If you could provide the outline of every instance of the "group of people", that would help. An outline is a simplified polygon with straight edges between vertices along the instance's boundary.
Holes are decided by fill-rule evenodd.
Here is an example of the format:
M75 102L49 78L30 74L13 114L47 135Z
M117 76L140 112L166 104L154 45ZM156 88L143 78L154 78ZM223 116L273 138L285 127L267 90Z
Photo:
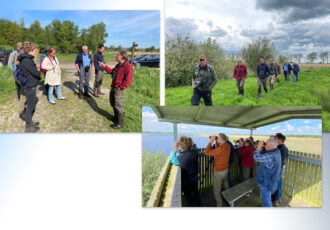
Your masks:
M25 128L25 132L36 132L40 129L39 122L34 122L32 118L35 112L38 99L36 95L36 90L38 85L41 80L41 73L44 72L44 86L50 104L56 105L53 95L55 89L57 101L66 99L62 94L61 90L62 80L60 64L56 56L56 51L54 48L47 46L43 55L40 56L39 69L33 59L37 56L39 49L38 45L32 42L26 41L17 43L17 49L11 53L8 62L8 66L13 72L15 79L17 74L21 74L27 78L27 82L24 85L17 81L15 81L17 88L18 98L20 99L21 95L25 93L26 99L23 110L18 116L26 123ZM114 111L114 115L112 119L114 123L111 127L115 129L121 129L124 125L125 112L123 105L126 89L131 83L133 79L133 69L131 65L128 61L128 55L126 51L119 51L116 56L117 64L113 69L105 64L103 56L104 48L103 44L98 47L98 51L94 56L95 78L93 93L93 97L99 97L106 94L101 91L101 87L104 74L104 70L111 75L112 79L111 89L109 99ZM93 62L87 46L82 46L82 52L78 54L75 61L75 65L79 74L79 92L78 96L81 100L83 96L90 97L88 92L92 66ZM22 73L17 73L18 70Z
M288 154L288 150L285 144L286 137L280 133L270 137L266 142L259 140L255 142L252 137L235 141L235 146L230 142L226 134L221 133L216 136L211 136L204 153L199 152L191 137L181 136L178 141L174 142L173 150L171 154L171 163L181 167L181 185L182 191L187 201L187 205L193 207L201 206L201 199L198 187L198 175L199 171L198 158L203 155L214 157L213 164L214 168L213 185L213 193L218 207L222 207L223 202L222 191L227 189L231 186L230 175L230 168L236 152L240 158L239 162L241 169L241 180L245 181L254 176L259 185L261 198L264 207L279 206L279 202L282 195L282 178L283 170Z
M199 63L194 67L194 71L192 81L193 94L191 98L191 106L199 106L201 99L203 99L206 106L212 106L212 88L216 85L217 81L217 76L212 66L209 63L208 65L206 56L202 54L199 57ZM269 64L266 64L264 58L260 56L260 62L256 69L257 76L258 90L258 100L261 96L261 87L263 86L265 92L268 93L267 85L267 81L269 82L269 86L271 90L275 88L275 79L278 83L280 82L281 68L278 63L273 61L272 57L269 61ZM238 90L238 94L244 96L244 86L245 80L248 74L247 69L242 60L239 60L233 71L233 80L236 80L236 85ZM282 68L284 77L286 81L290 81L289 80L290 75L292 75L292 82L298 81L298 76L300 73L300 69L299 65L294 61L292 65L285 60Z

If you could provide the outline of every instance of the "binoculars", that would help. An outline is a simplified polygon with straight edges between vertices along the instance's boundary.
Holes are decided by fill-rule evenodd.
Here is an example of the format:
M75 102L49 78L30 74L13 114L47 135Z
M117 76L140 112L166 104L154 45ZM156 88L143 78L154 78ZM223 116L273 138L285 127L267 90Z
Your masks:
M218 136L215 136L215 140L219 139L218 138ZM212 136L209 136L209 138L210 140Z

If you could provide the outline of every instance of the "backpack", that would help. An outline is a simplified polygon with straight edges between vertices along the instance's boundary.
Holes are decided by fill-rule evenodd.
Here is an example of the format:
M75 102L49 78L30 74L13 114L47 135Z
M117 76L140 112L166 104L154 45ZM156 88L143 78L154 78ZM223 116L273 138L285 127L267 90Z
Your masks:
M16 82L21 86L27 85L26 84L28 80L28 77L23 74L22 69L21 63L18 63L16 66L16 68L14 72L14 76L15 82Z
M42 66L43 60L45 59L45 55L42 55L40 59L40 70L44 73L48 72L46 71L48 70L43 69Z

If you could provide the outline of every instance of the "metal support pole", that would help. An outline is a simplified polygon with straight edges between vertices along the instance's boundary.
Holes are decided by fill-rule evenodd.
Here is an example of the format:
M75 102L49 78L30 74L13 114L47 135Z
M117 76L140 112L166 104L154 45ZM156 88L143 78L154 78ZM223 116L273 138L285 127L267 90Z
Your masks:
M250 135L252 138L253 134L253 129L250 129Z
M177 125L177 123L173 123L173 134L174 142L178 140Z

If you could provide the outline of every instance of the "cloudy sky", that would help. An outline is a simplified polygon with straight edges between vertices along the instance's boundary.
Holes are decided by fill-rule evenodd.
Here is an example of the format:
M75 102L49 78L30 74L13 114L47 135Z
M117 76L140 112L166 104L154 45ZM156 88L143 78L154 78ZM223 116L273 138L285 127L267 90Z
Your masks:
M234 0L206 0L202 1L198 0L166 0L165 11L166 35L171 37L177 34L184 34L189 33L194 40L204 40L208 37L215 38L222 47L228 53L239 52L242 46L250 41L259 37L266 37L272 40L282 54L293 54L300 53L307 54L311 52L330 51L330 0L324 0L315 1L305 0Z
M293 119L295 120L290 120L273 124L258 128L252 132L257 135L270 135L279 132L281 132L286 135L292 134L301 135L322 135L322 121L319 119ZM144 105L142 115L143 113L142 122L143 120L142 129L143 132L173 132L173 126L171 123L163 122L159 122L157 116L149 106L145 106ZM210 126L194 125L186 124L178 124L178 131L182 133L190 133L213 134L223 132L227 134L250 134L250 130L243 129L229 128L218 127Z
M67 20L73 21L77 25L79 26L79 30L101 22L105 23L108 36L105 45L107 46L114 45L116 46L121 45L124 47L130 47L133 41L134 41L138 44L140 48L145 48L153 46L159 49L160 43L160 10L100 10L96 11L86 10L0 10L0 18L2 18L19 23L22 17L25 21L25 26L28 27L37 19L40 23L42 27L44 27L52 22L52 20L57 19L62 21Z

